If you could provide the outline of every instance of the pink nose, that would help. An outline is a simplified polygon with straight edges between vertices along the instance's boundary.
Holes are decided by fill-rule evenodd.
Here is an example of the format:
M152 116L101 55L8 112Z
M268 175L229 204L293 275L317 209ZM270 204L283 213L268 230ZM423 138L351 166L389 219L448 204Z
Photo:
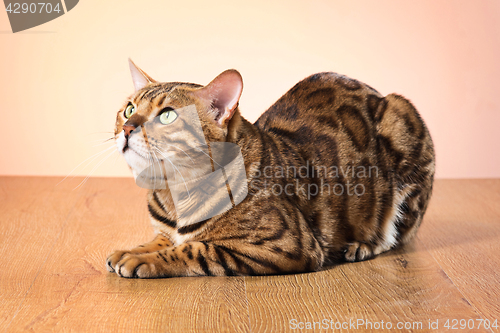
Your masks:
M130 134L136 127L131 125L125 125L124 124L123 129L125 133L125 137L128 137Z

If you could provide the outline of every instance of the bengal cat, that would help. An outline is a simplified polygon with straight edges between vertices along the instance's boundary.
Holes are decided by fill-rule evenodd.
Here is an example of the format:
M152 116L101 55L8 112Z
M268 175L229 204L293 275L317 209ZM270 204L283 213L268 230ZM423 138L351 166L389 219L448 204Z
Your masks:
M366 84L335 73L327 72L315 74L299 82L273 105L253 125L240 115L238 103L243 87L241 75L235 70L226 70L206 86L180 82L158 83L130 61L132 75L136 91L127 100L117 115L115 133L118 148L135 174L139 172L137 165L150 159L152 142L143 134L144 123L160 116L168 120L181 115L182 108L193 104L196 108L206 142L229 142L240 146L247 179L248 194L242 202L222 214L194 223L180 223L169 188L148 190L148 205L151 221L157 235L154 240L129 251L116 251L107 258L107 270L129 278L149 278L194 276L266 275L317 271L326 266L344 261L362 261L409 242L415 235L428 205L432 190L435 167L435 154L430 134L418 112L408 100L397 94L384 96ZM180 121L175 130L167 124L163 128L167 140L182 144L184 130L179 128Z

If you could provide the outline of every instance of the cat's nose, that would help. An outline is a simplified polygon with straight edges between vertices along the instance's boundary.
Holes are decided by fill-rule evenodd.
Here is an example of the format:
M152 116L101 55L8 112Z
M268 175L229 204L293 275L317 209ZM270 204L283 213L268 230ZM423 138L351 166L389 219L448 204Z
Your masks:
M144 124L147 120L147 118L139 114L135 113L127 120L123 126L124 133L126 138L128 138L132 131Z
M125 137L128 137L133 130L135 130L136 127L132 125L124 125L123 128L125 135Z

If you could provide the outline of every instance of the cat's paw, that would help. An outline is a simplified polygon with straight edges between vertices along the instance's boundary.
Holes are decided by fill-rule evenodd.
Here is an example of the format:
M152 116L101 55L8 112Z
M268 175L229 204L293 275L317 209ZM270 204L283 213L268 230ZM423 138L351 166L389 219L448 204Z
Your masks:
M358 242L354 242L349 244L348 244L344 251L345 253L345 260L351 262L362 261L370 259L374 257L373 251L370 245L363 243Z
M114 266L114 270L119 276L127 278L154 278L159 276L156 271L155 260L152 260L151 254L141 254L125 253L121 258L119 262Z
M130 253L127 251L114 251L113 253L109 255L106 261L106 267L109 272L115 272L115 269L114 269L116 265L122 258L125 254Z

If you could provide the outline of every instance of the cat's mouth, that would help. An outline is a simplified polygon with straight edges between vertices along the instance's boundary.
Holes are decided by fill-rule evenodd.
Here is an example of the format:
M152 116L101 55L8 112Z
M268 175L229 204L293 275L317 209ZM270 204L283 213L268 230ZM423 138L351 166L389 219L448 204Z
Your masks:
M138 151L133 147L126 144L122 150L122 153L128 163L132 168L141 169L147 168L153 165L161 164L165 162L172 163L172 160L169 161L168 157L164 158L159 154L155 154L152 149L145 152ZM178 161L175 162L176 167L180 167L184 165Z
M125 145L122 149L122 154L126 154L125 153L129 148L128 142L127 141Z
M132 152L141 157L144 159L147 159L147 157L142 154L129 145L127 141L122 149L122 154L125 155L128 151Z
M126 153L131 154L133 154L139 157L145 161L149 160L148 159L148 158L139 152L134 149L134 148L129 146L128 143L127 143L122 150L122 152L124 155L124 157Z

